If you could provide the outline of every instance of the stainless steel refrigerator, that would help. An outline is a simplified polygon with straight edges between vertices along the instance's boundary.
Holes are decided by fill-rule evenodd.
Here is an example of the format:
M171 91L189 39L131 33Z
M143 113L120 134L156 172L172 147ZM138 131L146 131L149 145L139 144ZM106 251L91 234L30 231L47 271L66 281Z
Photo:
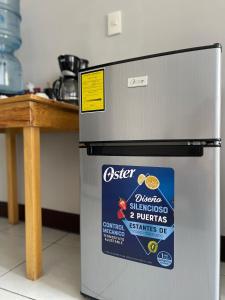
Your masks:
M89 68L80 73L80 172L81 188L80 192L81 208L81 293L96 299L113 300L191 300L219 300L220 256L220 152L221 140L220 136L221 92L221 45L214 45L169 52L115 62Z

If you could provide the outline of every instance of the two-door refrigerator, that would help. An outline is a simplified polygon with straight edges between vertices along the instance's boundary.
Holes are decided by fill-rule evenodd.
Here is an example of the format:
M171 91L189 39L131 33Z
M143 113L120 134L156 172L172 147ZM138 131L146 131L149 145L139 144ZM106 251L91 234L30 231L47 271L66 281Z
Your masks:
M207 46L163 53L101 65L89 68L80 73L80 133L81 221L81 293L96 299L107 300L219 300L220 246L220 152L221 140L220 136L221 92L221 45L215 44Z

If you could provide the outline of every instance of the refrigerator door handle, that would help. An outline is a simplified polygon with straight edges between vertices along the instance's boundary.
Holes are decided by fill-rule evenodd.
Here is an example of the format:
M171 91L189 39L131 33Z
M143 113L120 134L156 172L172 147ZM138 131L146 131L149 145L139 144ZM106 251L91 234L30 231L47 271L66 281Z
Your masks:
M161 157L165 156L172 157L199 157L203 156L204 150L204 145L137 145L97 145L93 145L89 144L89 145L84 146L87 150L87 155L92 156L148 156Z

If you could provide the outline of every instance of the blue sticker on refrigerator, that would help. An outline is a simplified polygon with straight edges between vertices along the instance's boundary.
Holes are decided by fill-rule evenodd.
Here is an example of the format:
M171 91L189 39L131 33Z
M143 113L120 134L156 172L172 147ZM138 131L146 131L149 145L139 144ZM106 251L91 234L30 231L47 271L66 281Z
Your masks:
M130 260L141 263L168 269L173 269L174 265L174 171L172 168L158 167L134 166L116 165L103 165L102 170L102 249L103 253L121 258Z

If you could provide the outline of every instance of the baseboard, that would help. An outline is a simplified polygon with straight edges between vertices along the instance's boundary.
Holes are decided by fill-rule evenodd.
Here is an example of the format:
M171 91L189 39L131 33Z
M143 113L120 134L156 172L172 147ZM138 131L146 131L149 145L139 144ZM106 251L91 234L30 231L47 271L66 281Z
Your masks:
M79 234L80 232L80 216L77 214L70 213L52 210L50 209L42 208L42 222L43 226L44 226L65 231ZM6 217L8 216L7 209L7 203L5 202L0 201L0 217ZM25 208L24 204L19 204L19 219L22 221L26 220L25 219Z

